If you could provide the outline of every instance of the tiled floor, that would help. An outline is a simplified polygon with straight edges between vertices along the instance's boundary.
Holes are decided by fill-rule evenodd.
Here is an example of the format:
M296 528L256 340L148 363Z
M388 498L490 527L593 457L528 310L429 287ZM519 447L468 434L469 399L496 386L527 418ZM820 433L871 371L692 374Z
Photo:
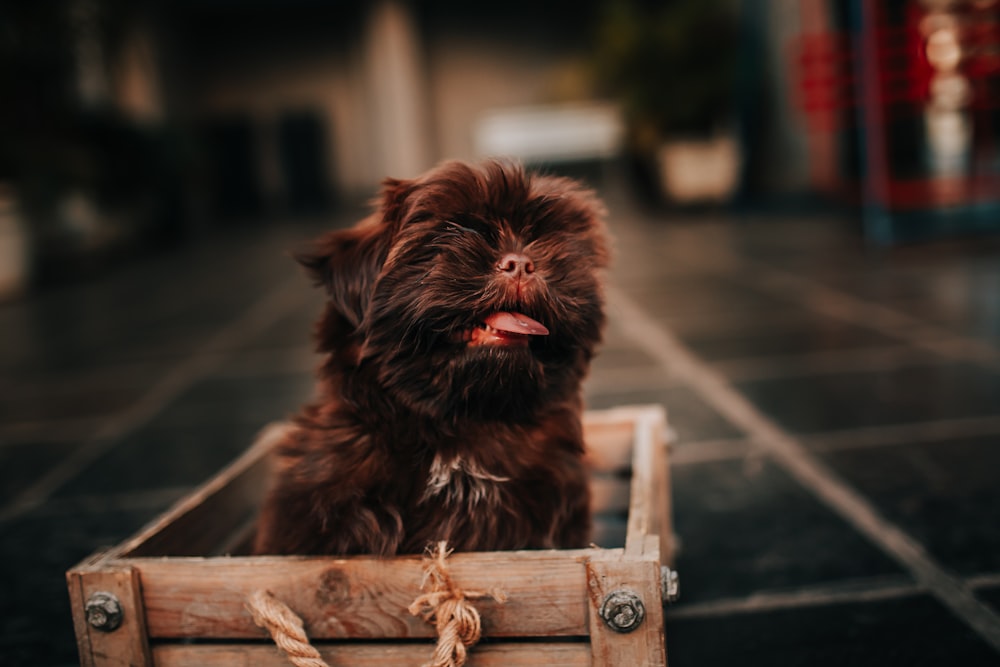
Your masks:
M788 219L679 218L644 212L613 194L610 199L618 260L609 294L608 339L587 386L590 407L652 402L665 404L678 439L672 458L673 496L683 600L666 611L670 665L997 665L1000 654L1000 241L943 242L879 252L863 248L850 221L819 216ZM97 547L117 542L221 467L268 421L284 417L310 393L313 361L308 344L309 328L320 302L283 253L317 228L277 225L221 240L211 240L0 307L0 566L0 665L69 665L77 661L63 572Z

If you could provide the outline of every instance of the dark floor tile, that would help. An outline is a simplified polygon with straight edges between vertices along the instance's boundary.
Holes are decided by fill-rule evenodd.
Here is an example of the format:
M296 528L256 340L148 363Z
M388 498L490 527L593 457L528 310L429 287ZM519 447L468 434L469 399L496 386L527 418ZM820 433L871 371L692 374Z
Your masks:
M704 359L711 361L742 358L768 357L772 356L892 346L898 344L898 340L869 329L826 318L802 318L798 325L780 327L773 330L730 328L721 328L712 332L700 332L681 336L689 348Z
M47 515L42 509L5 523L0 531L0 607L0 665L77 665L78 661L65 575L65 571L98 549L116 544L154 517L154 511L122 511L98 513L72 512Z
M119 386L110 387L72 386L54 388L44 395L32 394L24 395L13 392L6 392L0 399L0 422L12 424L108 416L127 408L135 401L137 392L142 390L135 387Z
M314 344L314 333L315 325L322 313L325 300L320 290L314 289L303 278L302 291L303 304L279 319L251 339L243 342L237 346L233 356L237 359L241 351L249 350L306 346L312 348Z
M668 607L666 630L669 664L673 667L704 667L710 665L805 667L861 667L961 665L965 667L992 666L1000 664L1000 655L929 596L883 601L792 609L714 618L671 620Z
M976 591L976 597L984 602L995 610L997 614L1000 614L1000 586L995 587L986 588Z
M655 404L664 406L671 427L682 441L710 440L740 437L743 433L722 417L694 392L686 387L677 387L669 389L615 393L602 393L589 396L587 407L591 409L604 409L628 405Z
M256 378L210 378L198 383L165 408L148 424L129 434L60 489L59 497L111 492L115 493L157 488L197 485L210 477L251 445L258 432L268 423L288 419L311 394L313 381L307 376L294 375Z
M857 372L817 376L756 380L737 383L737 387L762 410L792 432L809 433L863 426L918 422L939 419L992 415L1000 413L1000 373L991 368L964 363L914 366L873 372Z
M881 447L821 452L823 459L864 495L872 500L880 512L924 545L932 555L950 569L966 575L1000 571L1000 487L997 483L997 472L1000 468L1000 435Z
M10 502L74 450L77 445L73 443L57 442L25 442L16 444L11 443L0 446L0 505Z
M210 428L215 423L243 423L260 424L287 418L313 396L315 380L312 372L293 372L267 375L257 377L223 376L211 376L195 384L157 415L152 425L167 427L178 424L189 424L200 421ZM228 364L228 368L239 369L240 358L234 358Z
M819 584L832 581L900 573L896 565L779 469L765 460L749 468L740 460L678 466L672 469L672 484L675 530L682 542L677 566L682 580L685 601L699 601L748 595L756 591Z
M708 277L690 277L680 280L672 278L654 283L647 282L645 287L635 287L628 291L629 296L651 316L672 325L676 322L680 327L688 319L702 319L715 315L724 316L735 313L757 318L764 317L764 313L778 312L789 307L787 300L756 289L746 283L732 281L726 277L712 276Z
M143 428L124 438L111 449L80 471L57 491L56 497L63 498L85 495L101 495L198 485L210 478L250 446L264 424L242 423L192 423L171 428Z
M635 347L623 345L613 347L609 346L600 349L591 366L591 373L597 373L609 369L632 368L648 368L657 366L657 362L647 353Z

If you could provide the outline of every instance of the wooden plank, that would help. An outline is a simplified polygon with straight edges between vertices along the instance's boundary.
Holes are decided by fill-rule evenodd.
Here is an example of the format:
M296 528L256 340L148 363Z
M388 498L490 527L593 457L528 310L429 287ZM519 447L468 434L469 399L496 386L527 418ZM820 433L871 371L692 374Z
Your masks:
M596 557L587 564L591 651L594 667L617 667L623 665L640 665L652 667L666 667L666 652L660 588L660 566L655 544L652 548L654 558L633 560L627 554L623 557ZM599 611L608 595L616 591L632 591L641 601L645 611L645 619L635 630L624 634L612 630L604 621Z
M657 523L654 530L660 538L659 543L661 563L672 567L674 563L675 545L673 522L670 464L671 438L664 411L660 411L654 426L660 434L654 453L654 483L655 505L658 511Z
M286 428L285 424L274 424L261 433L252 447L222 471L121 545L120 555L124 557L224 555L223 549L232 548L245 538L246 527L255 515L268 483L270 447Z
M220 645L216 644L165 644L153 647L153 656L157 667L287 667L291 663L275 646L247 644ZM468 667L507 667L514 664L523 667L588 667L591 663L590 645L585 642L535 642L531 643L503 643L481 644L471 649ZM369 643L332 644L315 644L325 661L332 665L351 665L355 667L382 667L389 665L400 667L421 667L429 661L433 650L431 641L417 644Z
M663 509L659 506L660 494L657 488L657 479L660 475L658 464L661 469L665 463L659 450L664 446L664 420L662 408L648 408L635 411L633 421L635 428L632 451L633 458L631 488L625 553L639 555L643 553L646 536L656 534L661 524L660 519Z
M281 557L135 559L128 560L140 571L150 636L157 638L209 638L218 639L259 638L264 636L243 606L247 596L256 589L269 590L301 617L311 638L322 639L408 638L433 636L433 628L406 610L420 592L424 564L418 556L384 559L369 557L331 558ZM486 598L475 603L483 618L486 637L587 636L587 623L585 562L595 554L618 553L622 550L578 550L460 553L447 560L454 582L465 590L503 589L509 599L505 605Z
M89 667L123 667L135 665L151 665L150 651L142 602L138 574L132 567L116 563L110 563L99 557L85 562L68 572L66 576L70 594L74 623L82 665ZM109 593L119 601L121 612L121 624L117 629L106 631L92 627L87 621L85 609L87 602L96 593Z

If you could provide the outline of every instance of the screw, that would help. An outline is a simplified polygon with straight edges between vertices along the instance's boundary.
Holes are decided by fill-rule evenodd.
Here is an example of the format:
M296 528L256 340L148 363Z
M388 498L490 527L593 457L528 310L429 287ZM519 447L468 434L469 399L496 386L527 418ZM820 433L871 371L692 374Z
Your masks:
M85 606L86 617L88 622L93 628L106 632L111 632L115 630L121 625L123 613L120 602L114 594L106 592L94 592L88 599Z
M677 602L680 596L679 587L679 576L677 572L666 566L661 566L661 595L664 602L672 603Z
M630 590L620 589L609 594L605 599L600 610L600 615L608 627L617 632L624 633L632 632L642 624L645 616L645 608L639 596Z

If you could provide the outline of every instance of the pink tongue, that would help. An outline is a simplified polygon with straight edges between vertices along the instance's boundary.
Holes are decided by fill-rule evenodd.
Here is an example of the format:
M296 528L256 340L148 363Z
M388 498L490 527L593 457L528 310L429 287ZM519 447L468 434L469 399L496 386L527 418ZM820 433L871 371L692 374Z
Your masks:
M549 331L544 325L520 313L498 312L488 317L485 321L486 324L493 328L503 332L531 335L548 335Z

